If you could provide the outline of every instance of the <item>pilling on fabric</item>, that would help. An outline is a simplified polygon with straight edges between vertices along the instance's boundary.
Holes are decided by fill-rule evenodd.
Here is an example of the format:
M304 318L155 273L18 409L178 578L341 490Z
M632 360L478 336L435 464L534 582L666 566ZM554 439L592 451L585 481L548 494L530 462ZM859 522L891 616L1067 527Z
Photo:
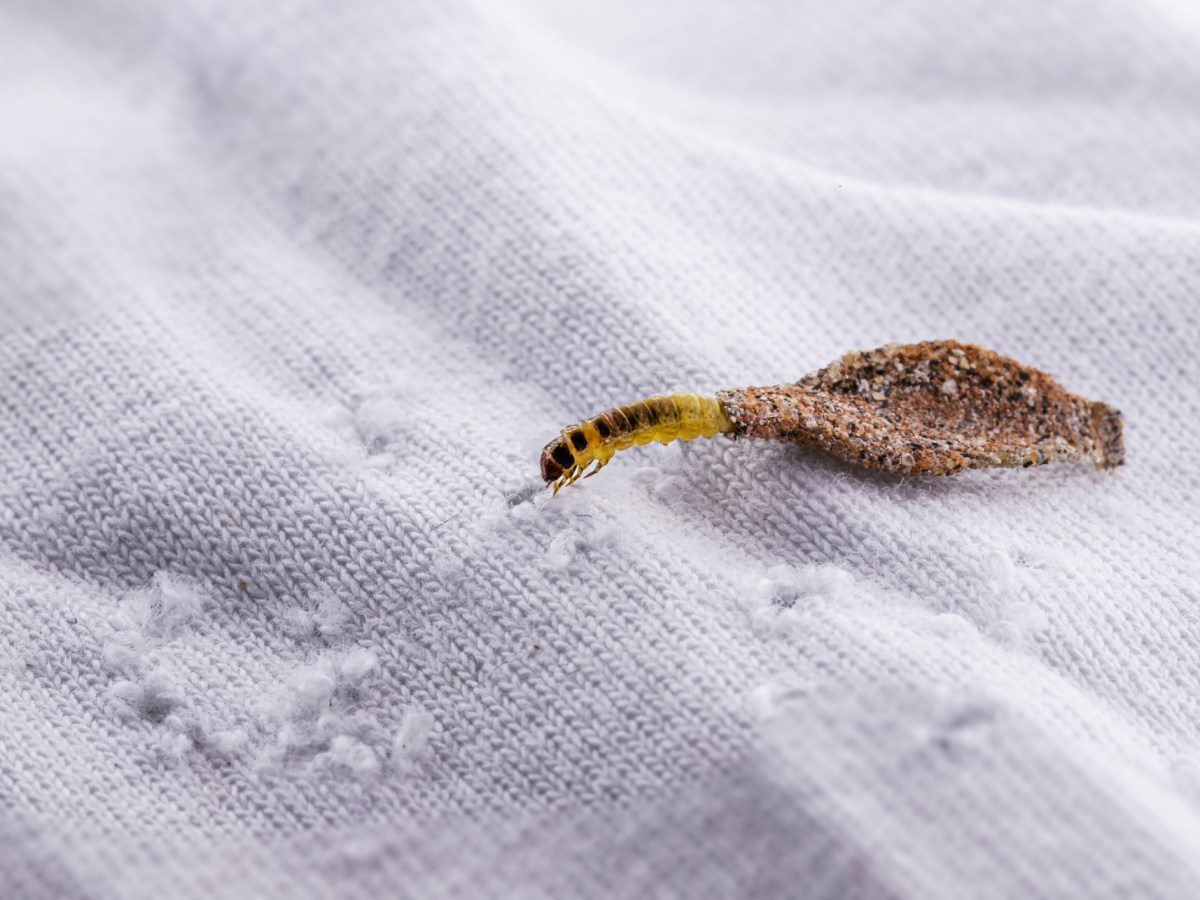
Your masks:
M0 895L10 898L745 897L1180 897L1200 895L1200 163L1200 30L1185 8L1138 0L617 2L540 0L257 3L9 0L0 6ZM538 452L564 425L650 393L789 382L852 349L939 338L978 342L1125 413L1127 464L1112 474L1073 464L912 479L864 472L787 445L717 439L624 451L600 475L551 496L538 477Z

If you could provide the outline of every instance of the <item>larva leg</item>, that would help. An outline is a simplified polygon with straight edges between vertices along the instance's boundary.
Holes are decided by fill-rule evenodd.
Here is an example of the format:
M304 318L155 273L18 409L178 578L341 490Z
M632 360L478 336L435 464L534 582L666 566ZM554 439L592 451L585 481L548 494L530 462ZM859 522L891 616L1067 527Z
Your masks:
M571 483L572 480L571 476L575 471L575 467L572 468L563 472L552 484L553 494L556 495L559 489Z
M608 459L599 459L599 458L594 461L594 467L585 475L582 477L586 478L590 477L598 472L607 463Z

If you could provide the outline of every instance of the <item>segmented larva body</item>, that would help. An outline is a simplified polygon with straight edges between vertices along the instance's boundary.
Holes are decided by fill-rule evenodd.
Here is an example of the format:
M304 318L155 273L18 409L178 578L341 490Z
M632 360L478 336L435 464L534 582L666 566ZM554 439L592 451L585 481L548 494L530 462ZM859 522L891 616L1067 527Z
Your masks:
M665 445L674 440L689 441L699 437L711 438L718 433L731 433L736 429L716 397L682 392L654 396L632 403L612 408L563 430L558 437L546 445L541 454L541 472L543 479L557 491L560 487L599 471L618 451L634 446L658 441ZM584 473L589 465L595 465L590 472Z

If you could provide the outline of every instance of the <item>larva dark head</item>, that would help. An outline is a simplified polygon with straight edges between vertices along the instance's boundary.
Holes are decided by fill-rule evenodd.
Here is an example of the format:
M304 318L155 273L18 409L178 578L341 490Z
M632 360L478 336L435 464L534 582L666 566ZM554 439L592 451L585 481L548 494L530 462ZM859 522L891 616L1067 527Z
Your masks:
M565 471L574 465L574 456L560 437L546 445L542 452L540 461L542 477L547 484L551 484L561 477Z

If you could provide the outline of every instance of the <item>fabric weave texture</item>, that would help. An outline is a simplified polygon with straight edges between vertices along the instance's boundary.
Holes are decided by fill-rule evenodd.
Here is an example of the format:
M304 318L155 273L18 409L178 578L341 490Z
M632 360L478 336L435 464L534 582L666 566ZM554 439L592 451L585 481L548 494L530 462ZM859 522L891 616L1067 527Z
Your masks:
M481 0L256 3L6 0L0 11L0 893L13 898L577 897L1179 897L1200 895L1200 123L1200 26L1185 6L1125 0L884 2ZM911 480L862 472L786 445L719 439L624 451L600 475L550 496L537 477L538 451L562 426L643 395L789 382L855 348L948 337L993 347L1125 412L1128 464L1113 474L1072 465Z

